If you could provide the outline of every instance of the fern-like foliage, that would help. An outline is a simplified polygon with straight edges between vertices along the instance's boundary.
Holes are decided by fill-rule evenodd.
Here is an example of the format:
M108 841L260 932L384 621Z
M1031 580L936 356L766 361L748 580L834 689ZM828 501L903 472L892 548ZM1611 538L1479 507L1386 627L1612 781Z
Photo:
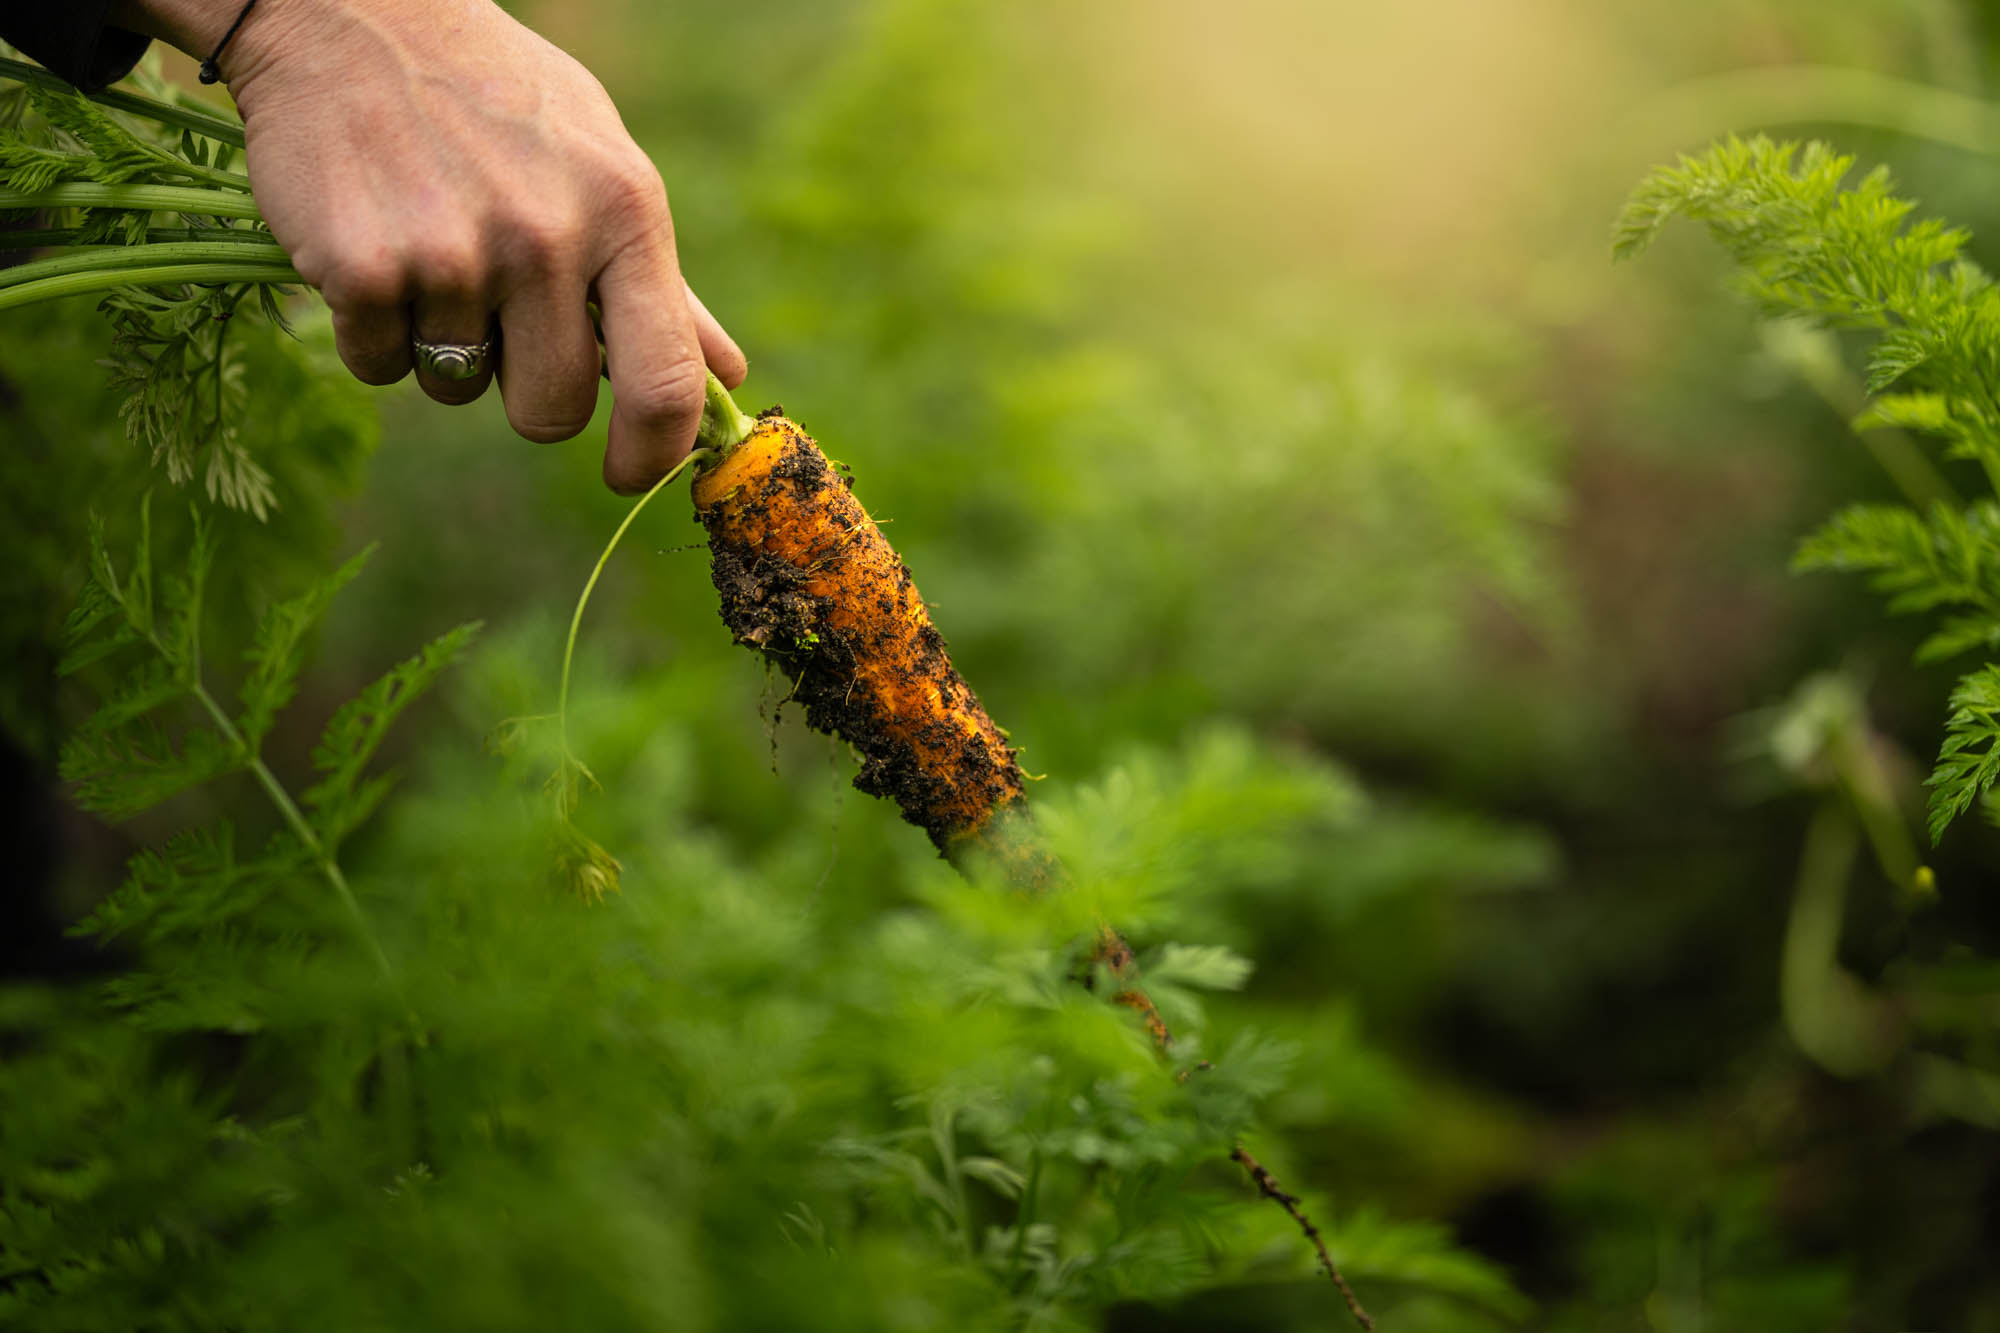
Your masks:
M123 818L153 807L185 789L241 766L245 753L239 737L208 725L175 738L160 718L170 705L207 697L200 680L200 626L203 592L214 561L207 525L197 520L191 551L181 572L156 587L151 555L152 532L150 498L142 506L138 555L129 573L119 574L106 547L101 523L93 523L90 580L67 626L69 649L59 669L67 675L132 648L140 650L88 720L71 735L63 753L62 770L83 806L112 818Z
M1951 611L1942 624L1918 649L1918 661L1942 661L1970 651L2000 652L2000 505L1988 499L1960 511L1939 503L1925 516L1899 505L1857 505L1844 509L1803 542L1793 558L1796 571L1869 572L1871 585L1889 596L1889 609L1897 613Z
M1931 828L1934 839L1950 821L1966 811L1977 796L1988 791L2000 777L2000 669L1990 665L1962 678L1953 692L1947 730L1937 767L1929 781L1933 789Z
M1247 1191L1215 1192L1229 1144L1251 1139L1283 1178L1292 1168L1260 1130L1261 1108L1327 1052L1246 1028L1217 1038L1206 1008L1250 982L1251 962L1227 947L1164 940L1144 953L1142 981L1175 1032L1167 1063L1104 986L1076 985L1092 947L1086 923L1102 912L1180 933L1192 905L1223 890L1245 890L1311 853L1303 838L1349 828L1364 815L1361 794L1343 774L1262 753L1240 733L1218 732L1196 739L1181 756L1136 752L1097 785L1041 798L1037 808L1075 881L1065 892L1027 900L1001 882L974 885L938 865L920 890L930 911L883 920L864 953L880 987L850 1021L896 1052L917 1124L866 1135L841 1132L822 1145L842 1184L908 1216L938 1237L938 1251L990 1283L1007 1327L1073 1328L1078 1312L1129 1300L1170 1301L1218 1280L1217 1257L1235 1251L1223 1276L1310 1276L1314 1260L1287 1215ZM1527 1304L1495 1268L1457 1250L1440 1230L1358 1214L1309 1197L1306 1207L1346 1273L1358 1281L1411 1281L1502 1319L1523 1316ZM820 1214L791 1218L795 1241L809 1243Z
M215 184L248 191L248 180L227 168L233 148L217 144L213 150L189 132L178 136L138 131L81 95L60 89L34 85L24 90L28 103L41 122L42 134L0 141L0 164L9 187L34 192L67 181Z
M1850 181L1853 160L1817 143L1801 146L1762 138L1732 139L1656 172L1636 189L1617 224L1613 249L1622 258L1640 253L1677 216L1703 223L1738 265L1743 288L1766 314L1877 334L1867 364L1867 387L1876 397L1854 424L1858 430L1893 425L1937 438L1947 457L1979 463L1989 483L2000 489L2000 288L1962 253L1969 233L1934 219L1912 220L1916 204L1896 196L1884 168ZM1846 508L1801 544L1795 569L1864 572L1897 613L1941 614L1941 624L1918 649L1921 661L2000 652L2000 507L1990 497L1961 508L1936 504L1926 514L1898 504ZM2000 678L1990 664L1969 672L1959 681L1931 785L1930 828L1934 840L2000 778L1992 710Z
M262 745L295 691L309 636L335 593L361 570L362 556L265 611L250 638L235 708L210 680L219 666L205 655L211 576L222 561L212 526L197 509L184 537L155 522L150 502L138 506L135 539L115 556L103 522L92 525L88 580L68 621L62 672L94 695L95 708L67 739L61 767L81 805L118 820L211 785L217 800L183 801L160 814L211 813L129 860L126 878L73 931L106 944L126 964L91 997L0 990L0 1026L9 1047L0 1075L8 1131L0 1137L0 1326L26 1328L247 1327L259 1322L249 1302L217 1287L235 1245L267 1228L272 1211L314 1188L302 1177L286 1177L287 1151L351 1106L350 1090L404 1011L394 1005L394 968L336 860L342 841L378 802L386 783L366 771L390 724L465 648L475 627L466 625L439 638L335 712L314 754L321 777L301 804L262 759Z
M391 789L391 775L364 776L365 770L400 715L432 686L445 671L462 657L480 626L468 622L430 641L415 655L395 666L334 713L313 751L313 763L322 777L304 793L310 823L329 855L372 814Z
M240 150L236 144L114 113L72 90L27 84L0 111L0 192L11 197L0 208L0 217L58 223L37 236L60 246L141 246L153 241L247 244L260 261L280 255L261 221L201 212L193 201L186 212L171 214L114 199L80 205L59 195L64 186L172 186L196 201L209 194L228 212L251 211L249 181L234 168ZM277 500L270 471L255 459L243 433L248 399L242 356L231 345L240 312L254 308L273 328L284 329L276 288L263 283L154 283L111 290L100 304L115 333L107 364L127 434L177 486L198 479L211 499L265 518ZM35 265L0 274L0 286L32 281Z
M107 548L101 524L93 531L90 579L69 622L64 674L101 673L106 687L97 707L64 746L62 770L81 805L118 820L157 806L192 787L237 773L251 774L274 802L282 823L261 850L245 855L229 823L197 828L133 858L127 880L79 926L83 934L130 937L145 948L149 965L114 982L116 997L151 1027L246 1030L259 1024L257 995L300 950L313 948L311 922L329 891L350 912L354 906L336 859L341 843L380 803L390 780L365 772L395 718L462 654L477 626L460 626L430 643L335 712L313 754L321 779L296 803L262 760L261 746L296 687L308 637L337 592L361 571L367 551L263 614L252 642L235 712L208 688L203 659L203 597L216 552L208 524L196 512L188 552L169 577L155 575L150 499L142 505L137 549L122 572ZM231 936L239 947L218 947L218 938Z
M163 289L126 288L108 295L100 305L115 329L112 351L105 363L114 389L124 397L120 411L129 441L143 448L174 484L186 484L199 476L209 499L265 517L276 502L270 474L246 449L240 428L249 404L242 363L230 354L229 335L237 308L254 289L268 303L269 289L238 286L181 286ZM277 318L276 307L264 304L266 317Z

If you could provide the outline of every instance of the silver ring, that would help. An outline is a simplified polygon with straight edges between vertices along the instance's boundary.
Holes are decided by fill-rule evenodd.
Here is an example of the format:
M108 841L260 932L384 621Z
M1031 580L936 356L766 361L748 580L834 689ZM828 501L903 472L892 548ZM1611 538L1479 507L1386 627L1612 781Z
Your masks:
M439 342L434 343L415 338L412 345L419 368L440 379L451 381L462 381L477 378L488 370L495 344L494 338L471 344Z

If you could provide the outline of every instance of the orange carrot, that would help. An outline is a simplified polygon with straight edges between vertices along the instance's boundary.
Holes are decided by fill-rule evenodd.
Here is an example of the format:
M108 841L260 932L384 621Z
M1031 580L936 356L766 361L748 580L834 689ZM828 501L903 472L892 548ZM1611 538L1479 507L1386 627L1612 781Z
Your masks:
M695 478L692 491L697 515L708 532L723 619L739 642L756 648L785 672L812 728L847 740L863 756L856 789L895 800L908 821L924 829L941 852L954 856L988 841L998 813L1023 801L1025 781L1014 751L955 669L905 566L815 442L774 408L758 418L749 436Z

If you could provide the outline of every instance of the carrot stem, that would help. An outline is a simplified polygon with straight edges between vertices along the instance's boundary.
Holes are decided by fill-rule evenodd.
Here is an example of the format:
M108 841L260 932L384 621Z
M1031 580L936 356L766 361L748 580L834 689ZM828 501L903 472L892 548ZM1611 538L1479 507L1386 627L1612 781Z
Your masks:
M666 474L635 502L606 545L581 592L574 609L565 644L560 681L557 715L563 759L572 760L567 731L567 707L574 652L582 617L596 585L608 562L626 532L646 505L692 464L711 455L709 448L697 448ZM709 383L719 389L719 382L710 374ZM722 390L723 399L728 400L727 390ZM709 419L705 412L704 427Z
M213 263L263 263L289 268L289 255L275 243L266 239L259 241L237 240L211 242L206 240L164 242L122 246L67 248L57 255L12 266L0 271L0 287L15 287L34 282L81 273L110 273L114 278L127 271L176 264Z
M755 426L755 420L741 411L728 390L712 372L707 374L704 411L698 431L698 442L713 451L718 459L746 439Z
M571 758L567 734L567 706L574 651L583 614L605 565L640 512L664 488L700 459L711 462L746 438L755 424L736 404L728 390L712 372L707 374L704 411L697 433L698 446L635 502L604 548L575 605L564 649L557 714L564 758Z
M107 208L148 212L174 212L194 215L262 220L256 202L248 194L219 188L120 183L75 182L55 185L36 191L0 189L0 209L19 210L54 208Z
M76 272L0 288L0 310L15 308L48 299L108 291L127 286L147 287L180 284L247 284L273 286L298 285L303 279L290 265L265 262L244 263L204 262L156 265L96 272Z

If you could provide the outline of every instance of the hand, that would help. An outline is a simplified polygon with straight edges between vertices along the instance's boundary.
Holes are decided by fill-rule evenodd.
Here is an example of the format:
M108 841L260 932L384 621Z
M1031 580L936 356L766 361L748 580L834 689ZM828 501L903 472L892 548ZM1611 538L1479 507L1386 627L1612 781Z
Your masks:
M601 359L586 305L598 301L613 398L604 480L622 494L643 490L690 451L704 401L705 365L733 388L747 371L742 353L680 278L665 190L656 170L626 132L606 92L580 64L484 0L266 0L251 11L218 63L245 119L249 178L275 238L330 305L341 359L365 383L394 383L412 370L412 339L473 344L499 333L498 378L510 423L524 438L552 442L578 434L594 411ZM205 57L237 15L241 0L129 0L115 19ZM481 395L491 377L446 381L418 369L421 387L439 402L464 403Z

